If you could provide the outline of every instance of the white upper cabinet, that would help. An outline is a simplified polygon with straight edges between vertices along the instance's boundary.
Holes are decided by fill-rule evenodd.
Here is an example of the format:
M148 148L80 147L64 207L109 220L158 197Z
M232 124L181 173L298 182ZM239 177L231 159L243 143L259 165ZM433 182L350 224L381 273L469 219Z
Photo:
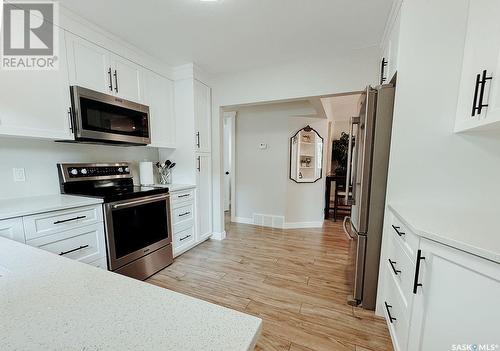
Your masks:
M116 55L112 55L112 68L113 72L112 75L113 79L112 84L115 94L118 96L128 100L139 102L143 102L142 83L142 75L143 71L140 66L128 60Z
M197 152L211 152L211 88L197 80L194 80L194 103L195 125L195 148Z
M455 131L459 132L473 129L484 130L493 128L497 129L500 125L500 22L497 17L500 12L500 2L496 0L471 0L469 4L469 10L461 79L455 127Z
M112 73L110 59L108 51L86 40L71 34L67 33L66 37L69 75L71 85L78 85L93 90L110 94L112 93Z
M470 345L472 350L493 350L499 348L479 348L479 345L493 345L498 344L498 316L500 312L500 304L496 301L500 293L500 273L499 264L422 238L420 246L423 258L420 262L420 267L416 271L416 283L421 284L417 289L414 298L413 311L411 319L408 350L451 350L453 345ZM471 345L477 344L476 349Z
M128 100L141 103L143 102L142 83L142 68L133 62L114 54L107 50L86 40L72 34L68 34L66 39L69 71L69 76L71 85L76 85L104 93L113 95Z
M145 103L150 107L151 138L151 142L150 146L168 148L175 148L176 136L175 130L176 126L175 122L174 103L174 85L172 81L157 74L151 71L144 71L144 83Z
M6 135L59 139L67 139L71 137L69 110L71 106L66 58L65 33L61 30L59 34L60 44L59 51L59 69L47 71L17 71L0 70L0 135Z
M379 84L389 83L398 69L399 47L400 16L400 12L401 2L395 1L388 24L387 35L382 46L382 54L380 76Z

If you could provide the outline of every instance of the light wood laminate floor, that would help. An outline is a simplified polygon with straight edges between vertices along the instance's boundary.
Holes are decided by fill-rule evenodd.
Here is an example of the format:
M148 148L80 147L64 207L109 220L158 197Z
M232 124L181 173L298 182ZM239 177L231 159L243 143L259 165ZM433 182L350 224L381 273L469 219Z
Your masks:
M227 239L221 242L210 240L178 257L173 264L150 278L147 282L259 317L264 320L262 335L255 350L322 351L385 351L392 350L389 334L384 320L370 312L348 306L345 301L351 290L351 273L348 261L354 258L353 243L347 240L342 231L341 222L326 221L323 229L306 229L282 230L231 223L226 223Z

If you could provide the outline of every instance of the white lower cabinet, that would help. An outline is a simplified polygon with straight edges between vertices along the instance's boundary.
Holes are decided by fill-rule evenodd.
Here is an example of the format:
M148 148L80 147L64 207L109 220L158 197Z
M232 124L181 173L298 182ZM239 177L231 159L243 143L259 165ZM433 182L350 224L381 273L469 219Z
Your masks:
M388 217L389 221L384 227L384 241L380 267L380 289L378 297L378 310L383 311L391 336L395 351L486 350L500 350L493 345L500 344L498 317L500 313L500 305L496 300L500 293L500 265L496 263L428 239L422 238L413 233L391 212Z
M104 225L101 205L94 205L41 213L27 216L0 220L0 236L6 237L46 251L85 263L107 269L107 263Z
M20 242L24 243L25 239L23 225L23 221L21 217L15 218L0 220L0 236Z
M500 342L500 326L498 319L500 312L500 304L498 300L500 293L500 265L498 264L423 238L420 245L423 257L417 279L422 286L418 288L414 298L409 339L408 350L450 350L457 349L455 345L470 345L470 350L498 350Z
M196 178L197 188L196 195L197 193L196 199L198 211L197 220L197 230L198 228L197 236L198 240L204 240L211 236L212 232L212 187L211 164L211 154L201 153L196 155L196 165L197 169Z
M198 189L191 188L182 190L170 192L172 225L173 230L172 241L174 257L178 256L209 238L210 235L197 235L200 233L199 218L204 216L205 209L199 206L198 201L195 195L198 191Z

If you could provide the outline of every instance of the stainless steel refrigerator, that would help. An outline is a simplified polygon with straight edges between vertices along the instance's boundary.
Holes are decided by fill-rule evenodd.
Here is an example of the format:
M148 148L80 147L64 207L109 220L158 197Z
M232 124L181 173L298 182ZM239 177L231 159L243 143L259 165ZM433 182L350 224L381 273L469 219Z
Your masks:
M352 204L351 223L351 232L356 244L356 257L353 261L353 267L354 292L348 303L355 305L359 305L367 309L375 309L379 265L385 203L386 190L395 89L393 85L387 84L373 88L368 86L362 97L362 102L359 117L353 117L350 122L351 134L351 141L349 145L347 182L352 190L347 192L347 201Z

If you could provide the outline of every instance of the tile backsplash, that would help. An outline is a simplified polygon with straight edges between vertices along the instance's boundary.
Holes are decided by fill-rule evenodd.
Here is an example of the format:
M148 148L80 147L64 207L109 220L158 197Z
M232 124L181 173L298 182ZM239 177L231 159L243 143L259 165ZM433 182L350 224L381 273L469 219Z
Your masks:
M135 184L139 182L138 173L138 162L145 160L156 162L158 158L158 152L157 148L132 146L126 147L84 144L58 143L52 141L20 138L0 137L0 199L4 198L23 197L59 193L59 182L56 164L72 162L108 162L127 161L132 163L132 170ZM14 168L22 168L25 172L25 182L14 181Z

